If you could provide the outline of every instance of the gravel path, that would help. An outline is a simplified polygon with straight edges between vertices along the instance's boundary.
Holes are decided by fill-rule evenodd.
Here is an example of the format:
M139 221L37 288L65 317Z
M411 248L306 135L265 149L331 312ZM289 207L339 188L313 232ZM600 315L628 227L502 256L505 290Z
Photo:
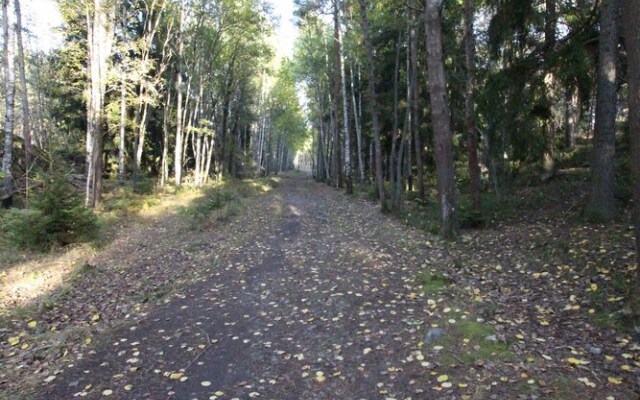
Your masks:
M304 177L285 178L277 190L259 198L239 216L226 225L202 234L199 246L191 245L194 255L173 266L184 274L199 270L197 282L178 291L168 302L155 308L142 320L132 325L124 325L95 339L93 349L42 387L41 399L94 398L139 399L305 399L424 398L432 383L421 377L429 373L429 364L416 359L428 319L426 300L418 294L416 277L424 260L424 235L379 214L375 205L345 197L334 190Z

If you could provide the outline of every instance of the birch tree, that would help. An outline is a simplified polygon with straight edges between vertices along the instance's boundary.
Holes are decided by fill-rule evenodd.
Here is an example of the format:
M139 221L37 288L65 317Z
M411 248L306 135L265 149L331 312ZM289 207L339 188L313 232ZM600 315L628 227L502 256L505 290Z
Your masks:
M15 190L12 171L13 157L14 125L15 83L13 39L11 21L11 9L10 0L2 0L3 26L4 49L5 89L5 100L4 153L2 161L2 198L3 204L7 205L11 204L11 200Z
M115 10L114 6L110 0L93 0L93 4L87 4L86 11L89 59L89 74L87 106L87 132L86 139L87 159L86 204L95 207L99 204L102 192L103 152L103 146L105 131L105 122L104 105L107 82L107 74L109 66L109 59L114 38Z

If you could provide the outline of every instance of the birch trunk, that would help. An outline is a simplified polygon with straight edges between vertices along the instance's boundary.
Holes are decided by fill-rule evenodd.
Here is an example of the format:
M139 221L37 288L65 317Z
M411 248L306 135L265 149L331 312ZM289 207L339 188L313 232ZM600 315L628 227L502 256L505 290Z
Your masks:
M176 83L176 133L174 155L174 181L176 187L180 187L182 183L182 164L183 160L182 156L183 138L183 133L182 108L183 98L182 87L183 83L182 78L182 68L184 61L184 28L186 12L185 11L185 0L180 0L180 24L178 30L178 38L177 36L178 45Z
M352 106L356 133L358 162L359 180L361 184L365 182L365 171L363 158L362 139L362 132L360 120L361 118L361 113L358 112L359 109L356 100L354 82L354 72L353 67L354 66L350 65L350 70L351 78L350 82L352 99Z
M13 154L15 90L15 79L13 49L13 39L11 33L10 7L9 0L3 0L2 4L4 37L5 85L5 104L4 151L2 163L2 170L3 174L2 183L2 192L1 199L4 205L10 205L12 197L15 191L12 173Z
M104 105L104 99L107 82L108 61L113 41L114 21L114 9L108 0L94 0L92 9L87 8L87 16L89 52L89 89L87 127L87 169L86 204L95 208L99 203L102 191L102 164L103 142L105 130Z
M170 110L171 96L171 91L167 90L163 116L162 128L163 136L163 146L161 168L161 174L160 187L164 187L168 181L169 175L169 162L168 158L169 152L169 139L168 122L168 118Z
M123 68L121 79L120 86L120 115L119 132L118 155L118 179L120 182L124 182L125 174L125 149L126 127L126 81L124 69Z
M340 73L340 79L342 99L343 117L344 143L344 163L345 177L346 193L349 195L353 194L352 168L351 161L351 147L349 122L348 101L346 86L346 82L344 62L344 51L342 41L342 31L340 26L341 12L341 5L339 0L335 0L334 22L336 33L336 43L338 56L337 60Z

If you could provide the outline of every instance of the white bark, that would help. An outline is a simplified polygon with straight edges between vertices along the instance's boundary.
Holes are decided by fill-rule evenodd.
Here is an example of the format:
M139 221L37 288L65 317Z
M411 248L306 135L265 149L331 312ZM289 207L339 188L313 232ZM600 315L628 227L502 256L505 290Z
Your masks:
M15 84L15 79L13 53L13 39L11 33L11 13L9 12L10 6L9 0L3 0L2 4L4 36L5 68L5 124L4 131L5 135L4 146L4 153L2 163L2 171L4 175L2 183L2 200L10 198L14 192L13 176L12 175L14 126Z

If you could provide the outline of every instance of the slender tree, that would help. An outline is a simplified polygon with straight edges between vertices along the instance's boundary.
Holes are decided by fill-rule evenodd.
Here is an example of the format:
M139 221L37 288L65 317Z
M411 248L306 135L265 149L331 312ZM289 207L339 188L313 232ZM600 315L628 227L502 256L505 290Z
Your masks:
M422 137L420 133L420 120L418 111L419 95L418 70L418 14L419 0L410 0L408 12L409 14L409 52L410 56L409 61L410 65L408 78L409 82L410 92L409 104L410 110L410 135L414 140L416 157L415 157L417 172L417 181L418 197L423 200L426 200L426 195L424 163L424 154L422 141Z
M425 21L427 52L427 65L429 76L429 87L431 103L431 113L434 132L436 171L440 206L441 236L447 239L455 238L457 231L457 202L454 176L452 135L450 125L450 118L448 109L444 68L442 42L441 15L442 0L426 0Z
M183 78L184 54L184 32L186 17L185 0L180 0L179 21L177 36L177 63L175 89L176 89L176 129L174 155L174 182L176 187L180 187L182 182L182 175L183 159L182 155L183 141Z
M10 0L2 0L3 26L4 50L5 84L5 100L4 153L2 161L2 200L5 205L10 204L15 188L13 181L12 169L13 157L14 123L15 89L14 55L13 50L13 41L10 13Z
M340 84L342 103L343 118L344 152L344 163L346 194L353 194L352 166L351 159L351 144L350 135L348 98L344 63L345 63L342 28L341 23L342 5L340 0L334 0L334 24L335 36L334 36L337 53L337 59L340 78Z
M600 30L598 44L598 66L595 128L593 142L593 157L591 165L591 193L586 212L588 217L596 220L605 221L612 220L616 214L614 191L614 177L615 137L616 129L615 122L617 110L617 84L618 32L619 0L602 0L600 8Z
M375 150L375 170L377 187L381 210L386 210L386 204L382 164L381 131L378 112L379 113L376 86L376 79L374 51L368 17L366 0L358 0L360 8L360 21L364 37L367 62L368 80L368 91L369 107L372 121Z
M115 10L113 4L108 0L94 0L92 7L88 7L86 16L88 37L89 63L89 74L87 108L87 134L86 138L87 158L86 204L95 207L99 204L102 192L103 154L103 144L105 132L105 115L104 104L107 81L108 64L112 46L115 20Z
M31 163L32 155L31 124L31 115L29 105L28 87L26 78L24 49L22 37L22 20L20 2L19 0L14 0L14 4L16 19L16 27L17 61L18 71L20 79L20 87L22 114L22 124L25 158L25 167L27 180L27 193L28 191L28 174Z
M464 18L465 30L464 37L466 76L465 107L465 125L467 136L468 167L470 182L470 192L472 203L472 210L476 213L481 212L480 191L480 169L477 150L478 150L478 142L475 121L475 53L474 26L474 20L475 4L474 0L464 0Z

